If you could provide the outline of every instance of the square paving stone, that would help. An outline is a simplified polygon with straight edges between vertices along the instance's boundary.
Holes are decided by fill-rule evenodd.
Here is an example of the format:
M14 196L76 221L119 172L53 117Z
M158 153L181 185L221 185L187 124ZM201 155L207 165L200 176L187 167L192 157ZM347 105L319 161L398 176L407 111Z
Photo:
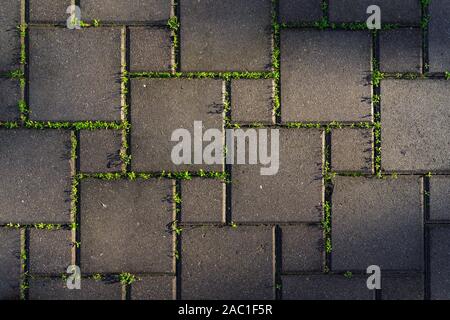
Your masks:
M121 95L120 84L120 70L121 66L120 49L120 28L85 28L81 30L71 30L64 28L31 28L29 32L30 40L30 81L29 87L30 93L30 119L46 121L72 121L95 120L111 121L120 120Z
M64 280L59 278L47 279L30 279L29 292L29 299L32 300L122 300L122 287L119 282L113 283L102 281L97 281L90 279L86 279L82 278L81 283L81 289L68 289Z
M437 220L450 220L450 176L433 176L430 180L430 218Z
M0 121L16 121L19 117L19 112L18 103L20 99L20 85L18 81L4 78L0 78Z
M450 57L449 53L450 49L450 2L445 0L434 0L430 2L429 11L431 18L429 25L429 54L430 72L439 72L450 71Z
M88 173L105 172L116 172L121 170L122 162L120 155L120 152L122 144L122 135L121 131L115 130L82 130L80 133L80 171Z
M332 242L333 246L332 257L332 269L341 271L352 270L364 270L371 265L378 265L383 270L412 270L419 271L423 269L423 217L421 203L421 179L413 176L403 176L396 179L382 179L358 177L335 177L332 204Z
M38 230L32 229L30 232L30 241L29 254L30 272L33 274L49 274L58 275L66 272L68 266L72 264L72 251L73 247L72 234L72 230Z
M279 9L280 19L282 23L308 22L317 21L321 19L323 15L322 8L322 0L279 0Z
M17 27L20 23L20 1L12 0L3 1L0 10L0 25L1 23L0 36L1 49L0 52L0 72L7 71L18 68L19 64L20 46L20 39Z
M273 299L273 228L264 226L252 227L240 226L236 229L228 227L221 228L209 227L201 227L182 231L182 258L181 279L182 299L197 299L201 300L208 299L214 300Z
M384 72L398 72L402 73L411 72L420 72L422 64L422 42L421 29L417 28L411 28L403 29L389 30L384 30L380 32L380 69Z
M353 171L372 173L373 171L373 131L370 129L364 129L344 128L342 129L337 129L332 131L331 146L331 161L332 169L338 171Z
M323 264L323 231L318 225L300 225L296 226L281 226L282 241L282 268L283 272L321 271Z
M81 222L80 226L81 238L81 267L84 272L116 273L125 272L137 273L142 272L173 272L174 264L173 252L174 236L168 231L168 225L175 220L171 203L173 183L169 180L138 180L134 181L124 180L109 181L90 179L81 181L80 190L80 210Z
M331 0L329 6L330 22L365 22L370 15L366 13L367 9L370 5L378 5L381 10L381 19L382 23L395 23L413 25L411 24L418 25L421 19L421 9L420 2L415 0L335 0Z
M225 185L223 181L212 179L195 178L191 180L183 180L181 183L181 197L182 201L181 206L182 222L224 222L225 208Z
M382 277L382 281L381 294L382 300L424 300L424 280L422 274L408 274L406 275L389 275Z
M436 300L448 300L450 296L450 226L433 226L430 230L430 287L431 299Z
M71 14L66 13L68 7L72 4L72 0L29 0L29 14L31 22L51 23L55 23L66 22L70 15ZM81 12L81 20L83 20L83 12Z
M131 300L173 300L175 291L175 277L167 276L139 276L140 279L132 284L131 289Z
M126 22L130 21L135 22L160 22L165 24L170 17L172 2L171 0L104 0L100 1L96 0L80 0L82 15L83 19L89 20L98 19L104 22Z
M374 300L374 291L368 290L366 283L366 277L358 276L355 275L350 278L348 278L343 275L304 275L282 276L282 299L287 300Z
M193 146L194 132L194 121L202 121L203 132L211 128L223 130L223 113L222 84L221 80L205 79L132 79L131 84L131 117L133 125L131 131L132 169L136 171L182 171L186 170L195 171L201 169L221 172L223 165L194 164ZM191 146L192 153L191 164L174 164L171 157L172 149L177 145L179 140L171 142L171 138L174 131L181 128L186 129L191 133ZM203 147L207 146L210 142L204 142Z
M166 29L147 28L137 27L129 27L130 35L130 72L149 71L169 71L171 67L171 44L170 31Z
M450 169L450 128L448 124L450 120L450 82L443 80L419 80L415 81L405 80L384 80L382 84L382 165L384 170L391 171L445 171Z
M181 71L262 71L270 69L271 59L271 0L230 0L226 1L216 0L185 0L180 3L181 27L180 31Z
M371 121L371 89L370 82L371 58L371 40L369 32L328 31L314 30L282 30L281 35L281 115L283 122L308 121Z
M231 118L233 122L246 124L255 122L268 124L272 123L273 111L273 80L269 79L252 80L244 79L240 79L231 81Z
M20 254L20 232L17 230L12 230L4 228L0 228L0 300L19 300L20 271L21 269Z
M7 223L11 222L24 224L31 223L70 223L70 206L71 172L70 160L71 152L70 132L59 130L26 130L14 129L12 130L0 130L0 177L0 223Z
M322 164L322 155L323 135L322 131L309 129L279 129L279 171L274 175L261 175L262 165L234 165L232 171L232 220L243 222L317 222L321 220L322 187L323 188L321 168ZM269 131L268 136L273 134Z

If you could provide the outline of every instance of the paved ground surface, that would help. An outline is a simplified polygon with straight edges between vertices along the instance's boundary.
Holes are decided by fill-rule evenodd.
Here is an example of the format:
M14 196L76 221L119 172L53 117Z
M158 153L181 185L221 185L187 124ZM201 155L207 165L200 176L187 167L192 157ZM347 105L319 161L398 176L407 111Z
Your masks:
M0 271L0 299L446 299L450 298L450 80L450 4L449 0L245 0L135 0L75 1L81 8L83 29L69 31L65 26L70 0L3 0L0 9ZM174 165L170 160L170 133L178 127L193 128L193 122L201 120L206 128L275 127L280 129L280 172L274 176L261 176L255 165ZM383 29L374 33L365 29L366 7L377 3L382 9ZM69 265L79 265L82 273L82 290L67 290L64 275ZM382 269L382 290L367 290L365 269L374 264Z

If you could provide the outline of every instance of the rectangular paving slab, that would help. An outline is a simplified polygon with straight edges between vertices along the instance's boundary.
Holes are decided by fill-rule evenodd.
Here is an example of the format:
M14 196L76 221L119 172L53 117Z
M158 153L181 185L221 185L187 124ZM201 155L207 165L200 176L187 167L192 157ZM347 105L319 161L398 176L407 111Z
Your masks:
M139 276L139 280L135 282L131 285L131 300L173 300L175 291L175 277L169 276Z
M20 273L21 268L20 253L21 253L20 234L19 230L13 230L1 227L0 230L0 300L17 300L19 297Z
M249 124L258 123L271 124L273 116L273 80L269 79L239 79L231 81L231 117L232 121L241 124Z
M195 178L191 180L181 180L181 220L184 222L193 222L197 223L202 222L217 222L215 223L225 222L225 185L223 181L214 179L209 179Z
M366 277L354 276L348 278L343 275L290 275L282 277L282 298L285 300L374 300L374 291L369 290L366 285Z
M20 39L17 27L20 23L20 1L9 0L7 1L2 1L2 4L0 8L0 23L1 27L0 32L0 41L1 45L0 56L0 72L7 71L18 68L19 64L20 46Z
M120 109L121 105L120 94L120 73L121 69L120 28L85 28L81 30L72 30L60 28L51 29L47 28L32 28L29 30L30 36L30 75L29 79L30 119L46 121L67 121L100 120L109 121L120 120Z
M0 223L7 223L11 222L18 223L70 223L70 216L71 167L70 162L71 150L70 131L54 130L38 130L16 129L12 130L2 129L0 133L0 177Z
M97 19L106 22L125 22L129 21L140 22L158 22L164 24L166 23L170 16L172 2L169 0L129 0L125 1L121 0L104 0L100 1L94 0L80 0L80 5L83 19L89 20Z
M384 300L423 300L424 296L424 278L422 274L400 274L398 275L390 275L382 276L381 299Z
M248 227L240 226L236 228L225 227L221 228L213 227L199 227L182 231L182 256L181 281L182 299L218 299L222 300L257 299L274 299L273 276L273 231L271 227Z
M371 121L371 88L370 84L371 56L371 38L369 32L328 31L312 30L282 30L281 35L281 116L283 122L340 121Z
M185 0L180 2L181 30L181 48L181 71L262 71L270 69L271 57L271 0L248 0L244 1L238 0L219 1L209 0L200 1L194 0Z
M434 0L430 2L429 9L429 13L431 17L429 24L429 54L430 72L439 72L450 71L450 57L449 53L450 47L450 2L445 0Z
M130 72L149 71L170 71L172 58L171 55L171 44L170 31L167 29L157 28L129 27L130 54Z
M202 121L203 131L213 128L223 130L223 113L222 84L221 80L204 79L134 79L131 82L131 117L133 125L131 131L132 169L136 171L181 171L186 170L197 171L201 169L213 171L221 171L223 166L218 165L194 164L193 146L194 136L194 121ZM172 161L171 154L174 146L181 140L171 141L172 134L178 129L187 129L191 135L191 164L183 164L177 165ZM210 143L204 142L204 147Z
M377 265L383 270L423 270L423 215L421 203L422 192L421 187L421 177L403 176L396 179L384 179L357 177L335 177L332 199L332 270L344 271L349 270L364 270L371 265Z
M450 220L450 176L432 176L430 180L430 218L434 220Z
M412 24L419 25L421 18L421 9L420 2L416 0L333 0L329 2L330 22L365 22L370 15L366 13L367 9L370 5L376 5L380 7L381 11L381 17L382 23L395 23L411 25Z
M448 124L450 120L450 82L443 80L386 80L381 83L382 95L382 116L382 166L385 171L445 171L450 169L450 128Z
M431 299L436 300L448 300L450 295L450 229L448 225L443 225L439 226L434 226L429 229L430 239L430 291Z
M322 6L322 0L279 0L279 13L281 22L285 23L308 22L317 21L321 19L323 15Z
M403 29L387 30L380 31L380 68L382 72L398 72L402 73L409 72L420 72L422 68L422 31L418 28L401 28Z
M122 161L120 155L122 144L122 132L119 130L82 130L80 133L79 145L80 153L79 160L81 172L91 173L104 172L116 172L121 171Z
M90 279L81 279L81 289L68 289L64 280L60 278L37 278L35 279L30 279L29 292L29 298L32 300L122 300L122 286L119 282L111 283L104 281L98 281Z
M68 266L72 264L72 252L74 249L74 245L71 230L45 230L31 229L29 239L29 254L30 274L37 274L58 275L66 272Z
M291 222L318 222L321 218L322 190L323 186L321 170L322 164L322 156L323 134L321 130L295 129L279 129L279 171L274 175L261 175L261 165L248 164L244 165L234 165L232 169L232 220L240 222L272 222L276 221Z
M16 121L19 117L19 110L18 103L20 99L20 86L18 81L4 78L0 78L0 121Z
M50 23L65 23L71 14L66 13L68 7L72 4L72 0L29 0L29 18L31 22ZM81 20L83 20L83 15L81 15Z
M374 141L373 136L373 129L368 129L341 128L333 130L331 136L331 166L334 171L345 171L343 172L355 171L369 173L373 173L373 145Z
M323 258L323 230L317 225L305 225L281 226L282 260L281 264L283 272L296 272L321 271L324 263Z
M171 180L121 180L109 181L93 179L81 181L80 190L80 212L81 220L80 229L82 242L80 247L81 253L81 267L84 272L117 273L126 272L136 273L143 272L173 272L174 264L174 236L170 233L170 223L175 220L171 202L173 185Z

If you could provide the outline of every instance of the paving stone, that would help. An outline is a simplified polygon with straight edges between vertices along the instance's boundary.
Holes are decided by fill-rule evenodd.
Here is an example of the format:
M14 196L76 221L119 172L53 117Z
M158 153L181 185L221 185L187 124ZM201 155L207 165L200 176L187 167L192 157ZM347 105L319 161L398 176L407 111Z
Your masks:
M411 275L399 275L393 276L389 275L382 278L382 285L381 289L382 295L382 300L424 300L424 282L423 275L419 274L415 275L413 274Z
M168 0L104 0L100 2L97 0L80 0L83 19L89 20L98 19L104 22L126 22L130 21L137 22L160 22L165 24L170 17L172 2Z
M421 18L421 9L420 2L415 0L334 0L329 3L330 22L365 22L370 15L365 12L370 5L378 5L381 10L381 19L382 23L398 23L412 25L410 24L419 25Z
M9 79L0 78L0 121L16 121L19 117L19 112L18 103L20 99L20 86L18 81Z
M173 272L173 253L174 237L168 231L168 225L174 220L172 205L170 200L172 196L172 182L168 180L141 180L131 181L127 180L107 181L91 179L93 180L82 180L80 188L80 208L81 222L80 229L82 242L81 247L81 267L84 272L116 273L125 271L133 273L146 272Z
M20 254L20 234L18 230L12 230L4 228L0 228L0 300L19 300L20 271L21 269Z
M321 19L323 15L322 8L322 0L280 0L279 5L280 19L282 23L308 22L317 21Z
M411 72L420 72L422 63L422 44L421 29L417 28L413 28L403 29L387 30L380 31L380 69L384 72L398 72L402 73Z
M447 226L433 226L430 230L430 285L431 299L436 300L448 300L450 295L450 228Z
M115 130L82 130L80 133L80 171L89 173L102 172L114 172L121 171L121 167L122 163L120 153L122 142L122 136L121 131Z
M431 17L429 25L429 54L430 72L439 72L450 71L450 58L448 53L450 49L450 2L445 0L435 0L429 3L429 13Z
M171 156L172 148L180 142L170 142L174 130L181 128L188 129L193 140L194 121L202 121L204 131L212 128L223 129L223 121L222 81L210 79L132 79L131 84L131 116L133 124L131 131L131 145L133 158L131 164L133 171L181 171L186 170L197 171L201 169L213 171L222 171L222 165L190 165L186 164L176 165L172 162ZM204 142L203 147L207 146L210 142ZM194 164L193 154L191 159Z
M450 120L450 93L450 82L443 80L419 80L415 81L405 80L384 80L382 84L382 142L383 146L382 159L383 170L394 171L437 171L450 169L450 128L448 124ZM413 118L413 124L410 123Z
M232 217L234 221L267 222L317 222L321 220L322 187L323 189L321 168L322 164L322 155L323 135L321 131L308 129L279 129L279 170L276 175L261 175L261 165L234 165L232 171Z
M66 13L68 7L72 4L72 0L29 0L29 14L31 22L52 23L57 23L66 22L70 15L71 14ZM83 20L83 12L80 19Z
M438 220L450 220L450 176L433 176L430 180L430 218Z
M170 31L166 29L147 28L137 27L129 27L130 39L130 72L149 71L169 71L171 68L171 44Z
M10 0L2 1L2 5L0 8L0 23L2 27L0 31L0 43L2 44L0 54L0 72L7 71L18 68L19 64L20 46L20 39L17 27L20 23L20 1Z
M332 131L331 154L331 161L332 169L338 171L354 171L372 173L373 171L373 131L370 129L362 129L344 128L342 129L337 129Z
M120 53L120 28L85 28L81 30L71 30L64 28L31 28L29 32L30 38L30 78L29 82L30 98L30 120L67 121L98 120L110 121L120 120L120 109L121 105L120 92L120 70L121 66Z
M234 122L241 123L260 123L271 124L273 115L273 80L269 79L252 80L242 79L237 80L232 80L231 85L231 118Z
M140 280L133 283L131 289L131 300L174 300L174 290L175 278L170 276L139 276Z
M299 225L295 226L284 226L281 228L282 238L282 268L283 272L321 271L323 264L323 231L318 225Z
M24 224L29 223L70 223L70 202L71 176L70 157L71 153L70 142L70 132L59 130L35 130L5 129L0 131L0 177L0 223L7 223L11 222Z
M332 204L332 240L333 244L332 259L332 269L341 271L352 270L364 270L371 265L378 265L383 270L412 270L419 271L423 269L423 217L421 205L421 178L410 176L403 176L396 179L382 179L358 177L335 177Z
M371 89L370 85L371 41L370 34L366 32L329 31L313 30L282 30L281 35L281 114L283 122L308 121L371 121Z
M56 278L50 279L45 279L30 279L29 292L29 299L32 300L122 300L122 287L119 282L113 283L102 281L97 281L90 279L81 279L81 290L73 289L68 289L64 280Z
M282 298L285 300L374 300L374 291L368 290L366 283L366 278L364 277L354 275L350 278L348 278L343 275L298 275L282 276Z
M228 227L221 228L207 227L201 227L182 231L182 274L181 279L182 299L197 299L201 300L208 299L212 300L273 299L273 232L272 228L263 226L253 227L240 226L236 229Z
M223 181L214 179L195 178L191 180L183 180L181 183L181 195L182 201L181 206L182 222L224 222L225 200L225 185Z
M30 272L33 274L49 274L58 275L66 272L68 266L72 264L72 250L73 246L72 235L72 230L51 230L38 230L32 229L30 232Z
M212 0L199 1L195 0L186 0L180 3L180 14L182 18L180 42L181 60L180 65L182 71L262 71L270 69L271 57L271 0L249 0L245 1L237 0L220 1Z

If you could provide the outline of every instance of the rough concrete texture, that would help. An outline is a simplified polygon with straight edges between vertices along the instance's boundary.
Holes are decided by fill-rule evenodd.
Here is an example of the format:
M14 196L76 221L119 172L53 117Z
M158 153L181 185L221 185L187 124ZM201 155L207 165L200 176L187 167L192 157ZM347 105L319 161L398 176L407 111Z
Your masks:
M281 85L282 89L281 100L282 107L281 116L283 122L352 121L371 121L371 90L369 77L370 73L370 51L371 44L370 35L364 32L328 31L311 30L306 31L293 30L282 30L281 35Z
M446 0L91 0L2 0L0 8L0 299L46 300L263 299L365 299L369 300L450 299L450 80L450 19L450 1ZM211 129L218 129L215 152L219 163L206 163L194 158L194 145L202 146L200 153L211 153L209 138L194 142L194 121L202 121L202 134ZM226 128L248 136L243 161L223 164L224 157L238 150L239 144L224 146L230 140ZM365 29L368 5L380 5L383 28L376 33ZM366 288L366 268L372 264L381 266L382 289L376 293ZM64 280L68 264L78 264L82 273L81 290L69 290ZM82 29L69 30L66 26L69 4L80 6ZM269 173L264 153L268 148L274 170ZM256 163L249 164L250 147L257 147ZM172 156L192 156L179 165ZM267 129L268 144L251 136L262 137ZM181 139L192 149L179 150ZM278 129L279 149L270 150L275 144Z
M402 177L384 180L372 178L337 177L335 182L332 201L332 210L333 214L332 225L333 248L332 255L332 269L341 271L352 270L364 270L371 265L378 265L383 270L423 270L423 214L420 197L421 191L420 178L414 177Z

